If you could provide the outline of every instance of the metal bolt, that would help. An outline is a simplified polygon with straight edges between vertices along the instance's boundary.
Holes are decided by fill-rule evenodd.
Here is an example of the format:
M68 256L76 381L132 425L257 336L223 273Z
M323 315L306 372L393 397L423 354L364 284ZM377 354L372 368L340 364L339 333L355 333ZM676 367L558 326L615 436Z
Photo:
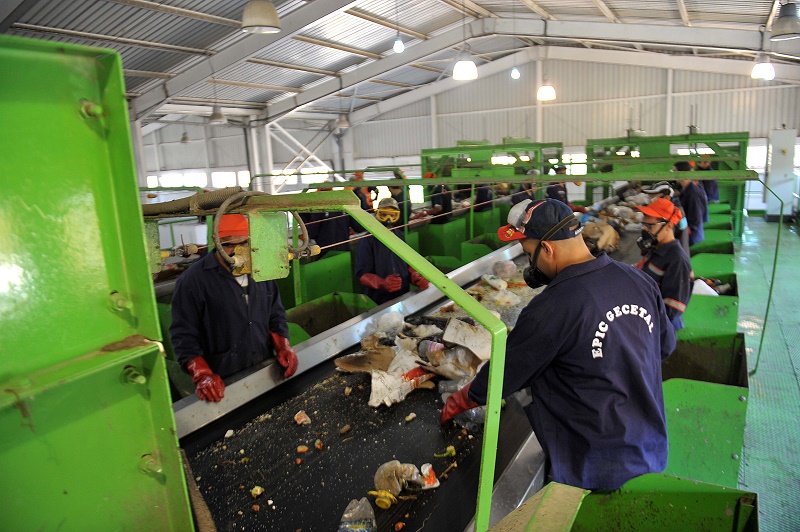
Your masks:
M160 462L151 454L146 454L141 457L139 464L139 470L149 475L154 476L162 474L163 468Z
M740 396L739 399L742 402L746 402L747 400L748 399L744 396Z
M731 458L735 460L738 460L739 459L739 455L734 453L734 454L731 455Z
M145 376L140 373L134 366L128 365L123 368L122 377L124 382L135 384L146 384L147 380Z
M133 308L133 303L118 292L115 291L111 293L110 298L112 303L112 307L116 310L120 311Z
M90 117L95 118L103 116L105 112L102 106L87 100L81 100L81 114L85 117Z

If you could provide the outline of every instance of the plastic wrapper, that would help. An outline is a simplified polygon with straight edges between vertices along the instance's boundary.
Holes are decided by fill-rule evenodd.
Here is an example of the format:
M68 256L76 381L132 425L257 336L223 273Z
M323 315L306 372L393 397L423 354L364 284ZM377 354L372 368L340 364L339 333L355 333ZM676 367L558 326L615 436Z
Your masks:
M470 380L475 376L478 367L480 363L480 359L469 350L461 346L457 346L450 349L443 349L444 345L424 340L419 345L421 353L424 351L422 358L426 358L428 362L424 368L446 378L457 381Z
M508 289L508 283L499 277L494 275L484 274L482 277L483 282L496 289L501 291Z
M373 509L367 498L364 497L359 500L354 499L350 501L342 516L338 530L340 532L377 532L377 525Z
M520 297L511 292L507 290L502 290L488 296L488 299L495 304L502 306L511 306L518 305L522 301Z
M377 331L385 334L389 336L395 336L400 332L401 332L404 326L404 321L403 316L400 312L393 311L387 312L380 316L377 323Z
M516 273L517 269L516 264L512 261L498 261L493 264L493 271L494 275L504 280L507 280Z
M392 460L381 465L376 472L374 478L374 482L376 490L385 490L396 496L411 483L421 486L425 485L425 480L416 466L412 464L403 464L396 460Z
M426 372L422 367L418 367L403 375L393 375L384 371L376 370L372 371L371 386L371 394L368 402L369 406L377 407L384 403L387 407L397 403L402 402L409 393L431 378L434 374Z

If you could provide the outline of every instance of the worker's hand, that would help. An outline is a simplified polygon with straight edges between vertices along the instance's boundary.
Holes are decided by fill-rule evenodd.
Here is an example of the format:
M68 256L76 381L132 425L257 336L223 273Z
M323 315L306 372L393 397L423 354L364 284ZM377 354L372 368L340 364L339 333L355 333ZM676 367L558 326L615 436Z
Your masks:
M386 291L390 292L396 292L402 289L402 279L399 274L391 274L385 278L385 286Z
M423 290L427 289L429 286L429 281L411 267L409 267L410 279L411 284Z
M466 386L449 396L443 408L440 420L442 425L446 424L446 423L457 415L465 411L481 405L471 400L468 395L470 384L467 384Z
M276 357L279 364L286 369L284 376L286 378L290 377L296 372L298 365L298 360L295 352L291 346L288 339L275 332L270 331L270 335L276 352Z
M186 363L186 369L192 377L193 381L196 386L196 394L201 400L211 402L219 402L224 396L225 385L220 376L212 372L204 358L202 356L198 356Z
M377 275L372 273L366 273L359 278L360 283L364 286L377 290L384 290L390 292L394 292L399 291L402 287L402 278L397 274L391 274L384 279Z

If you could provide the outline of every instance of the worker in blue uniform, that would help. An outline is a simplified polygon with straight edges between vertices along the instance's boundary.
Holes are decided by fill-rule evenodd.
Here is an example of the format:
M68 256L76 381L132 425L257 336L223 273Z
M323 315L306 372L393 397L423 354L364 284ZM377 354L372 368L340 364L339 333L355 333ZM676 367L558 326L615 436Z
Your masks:
M340 211L304 213L300 215L306 226L308 234L310 240L314 240L322 250L318 257L322 258L329 251L350 251L349 239L351 231L355 233L362 232L363 228L349 215ZM319 188L320 191L333 190L330 188Z
M690 252L689 245L689 236L688 225L684 211L680 202L679 193L675 191L678 186L677 182L660 181L646 188L641 191L649 195L654 199L663 198L669 199L682 215L678 223L674 228L674 234L676 241L677 239L688 257Z
M704 180L699 183L706 193L707 199L709 203L718 203L720 198L718 182L715 180ZM698 163L696 171L713 171L710 155L702 154Z
M427 187L430 195L431 210L426 210L424 215L433 216L430 224L442 224L446 223L450 220L452 211L452 192L448 186L444 184L440 184ZM423 177L426 179L436 178L437 174L430 172L426 172Z
M691 246L704 240L704 232L703 223L707 216L707 200L704 192L696 185L692 179L678 179L677 181L681 189L680 194L680 201L685 213L688 225L689 233L689 245ZM679 162L674 165L673 170L680 172L684 172L691 169L690 165L686 162Z
M683 328L683 315L689 302L692 292L694 277L689 257L674 235L674 228L682 217L681 213L671 201L665 198L660 198L645 206L637 206L636 209L643 213L642 234L637 243L641 250L646 253L637 267L649 275L658 284L666 309L667 314L676 332Z
M373 203L374 197L377 193L377 187L371 186L365 186L363 187L355 187L354 192L359 199L361 207L363 210L371 212L373 209ZM358 171L354 173L353 181L364 181L363 172Z
M410 200L407 197L405 187L399 186L389 186L388 188L392 199L396 201L401 210L401 214L397 225L405 226L411 218L412 212L412 208Z
M546 190L546 197L549 198L561 201L566 204L569 203L567 195L566 182L551 182ZM566 175L566 167L562 166L555 167L556 175Z
M362 286L362 293L380 305L408 292L411 284L423 290L429 288L429 283L425 278L376 238L370 237L359 239L356 251L356 277ZM380 202L375 214L377 220L392 231L399 239L404 240L403 231L399 228L392 228L399 222L401 214L398 204L393 198L384 198Z
M662 471L667 463L668 446L662 387L661 363L676 347L675 335L656 283L639 269L614 261L604 254L593 257L580 235L582 228L567 205L554 199L519 203L509 211L508 225L499 229L498 236L504 241L520 241L531 261L523 276L531 287L548 286L524 308L507 340L502 396L530 387L533 400L525 409L532 427L547 456L552 481L593 490L613 490L637 475ZM483 366L472 382L448 398L440 417L443 424L464 410L486 403L489 362Z
M490 185L486 184L476 185L475 192L474 210L477 212L481 212L489 210L492 208L493 193Z
M217 251L212 251L194 264L178 278L172 300L172 322L170 333L173 347L179 364L192 376L198 397L205 401L219 402L224 396L225 385L222 379L261 362L272 355L274 349L278 363L284 368L284 377L292 377L298 366L297 357L289 342L289 334L285 312L276 283L272 281L255 282L251 276L232 269ZM223 249L230 256L246 250L249 242L248 220L242 215L224 215L220 221L218 233Z

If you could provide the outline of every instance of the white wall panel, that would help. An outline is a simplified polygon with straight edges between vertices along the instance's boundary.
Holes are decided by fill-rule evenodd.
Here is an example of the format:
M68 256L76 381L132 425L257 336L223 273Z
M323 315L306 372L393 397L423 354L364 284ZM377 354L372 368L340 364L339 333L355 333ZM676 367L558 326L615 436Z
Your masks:
M244 136L236 137L216 138L209 141L212 152L210 163L213 167L224 167L247 166L247 159Z
M205 153L205 143L201 140L194 140L187 143L174 142L162 144L160 148L159 160L162 171L205 168L206 164Z
M687 95L675 95L673 109L673 134L687 133L692 106L695 106L697 115L696 124L702 133L749 131L751 137L767 137L770 130L779 128L785 123L787 128L800 128L800 87L788 87L778 89L754 89L742 91L718 92Z
M529 63L518 66L521 76L519 80L511 80L510 75L510 70L463 84L457 88L437 95L437 112L441 114L469 111L525 106L535 104L535 89L531 89L535 83L535 64Z
M384 157L419 154L423 148L428 148L432 145L430 117L419 117L409 119L386 121L368 122L357 126L353 128L355 152L355 158Z
M551 81L557 92L559 103L600 100L615 98L627 98L663 94L666 90L667 71L663 69L633 66L558 60L545 60L543 64L543 75Z
M413 103L396 110L391 111L377 116L373 121L387 120L401 118L430 116L430 101L428 97L424 99Z

